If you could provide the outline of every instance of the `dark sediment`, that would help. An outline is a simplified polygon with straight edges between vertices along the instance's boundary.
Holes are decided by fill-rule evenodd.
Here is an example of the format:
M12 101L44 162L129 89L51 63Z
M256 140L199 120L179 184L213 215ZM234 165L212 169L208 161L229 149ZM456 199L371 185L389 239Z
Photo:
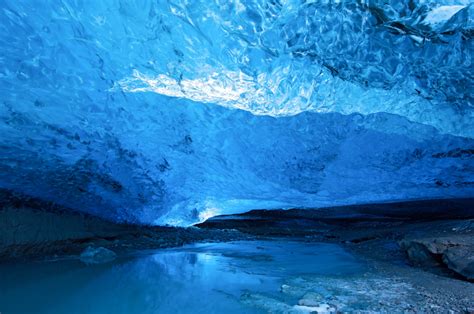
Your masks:
M53 203L43 201L38 199L15 195L3 189L1 193L0 216L0 262L15 259L26 259L47 258L51 256L78 255L88 247L102 247L110 249L119 254L144 249L152 249L179 246L187 243L203 241L228 241L243 238L239 232L233 232L217 230L205 230L194 228L163 227L112 222L98 217L68 209Z

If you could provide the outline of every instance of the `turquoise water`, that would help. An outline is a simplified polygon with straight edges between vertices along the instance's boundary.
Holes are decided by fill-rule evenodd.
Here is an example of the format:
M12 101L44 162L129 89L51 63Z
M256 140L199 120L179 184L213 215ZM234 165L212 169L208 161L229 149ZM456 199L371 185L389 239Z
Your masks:
M280 292L282 283L288 279L316 275L335 277L342 277L362 272L366 267L338 245L330 244L266 241L251 241L249 242L211 243L190 245L180 248L162 250L137 252L134 256L121 257L110 263L95 265L85 265L76 258L18 264L7 264L0 266L0 310L1 314L18 313L235 313L264 313L261 309L248 302L242 302L243 295L258 294L293 305L298 300Z

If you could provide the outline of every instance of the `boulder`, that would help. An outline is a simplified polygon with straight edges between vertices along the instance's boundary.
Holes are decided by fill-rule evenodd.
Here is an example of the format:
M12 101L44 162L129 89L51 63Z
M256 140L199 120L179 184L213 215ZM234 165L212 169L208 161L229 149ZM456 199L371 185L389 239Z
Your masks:
M97 247L97 248L88 246L80 255L80 260L86 264L97 264L110 262L116 258L116 253L110 250L103 247Z
M425 241L423 241L412 239L406 239L399 242L400 246L406 253L409 259L414 265L421 266L435 266L440 265L438 261L435 257L433 251L429 249L429 246L427 246Z
M443 261L447 266L450 269L461 275L470 281L474 281L474 246L455 246L447 249L443 254Z
M401 248L406 252L409 259L413 264L420 266L437 266L441 265L447 267L456 273L469 280L474 280L474 238L470 235L454 235L450 236L425 238L417 239L404 239L399 242Z

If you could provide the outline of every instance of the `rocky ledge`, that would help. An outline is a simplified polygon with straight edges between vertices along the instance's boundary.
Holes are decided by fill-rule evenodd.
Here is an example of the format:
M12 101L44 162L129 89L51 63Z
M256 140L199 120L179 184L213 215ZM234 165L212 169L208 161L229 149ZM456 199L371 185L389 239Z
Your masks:
M407 238L399 241L400 246L406 253L411 262L417 265L428 267L445 266L457 274L470 281L474 281L474 234L469 233L460 235L454 233L448 236L420 238ZM471 223L468 228L474 231L474 225Z

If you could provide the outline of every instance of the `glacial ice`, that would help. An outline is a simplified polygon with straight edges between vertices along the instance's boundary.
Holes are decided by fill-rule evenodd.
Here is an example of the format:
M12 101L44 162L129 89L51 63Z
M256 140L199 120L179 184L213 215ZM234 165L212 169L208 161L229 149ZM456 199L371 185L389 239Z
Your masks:
M419 198L474 196L473 24L474 6L470 0L424 0L414 1L376 0L328 1L281 0L59 1L21 1L5 0L0 2L0 188L48 200L74 209L121 221L163 224L187 225L215 215L257 208L306 207Z

